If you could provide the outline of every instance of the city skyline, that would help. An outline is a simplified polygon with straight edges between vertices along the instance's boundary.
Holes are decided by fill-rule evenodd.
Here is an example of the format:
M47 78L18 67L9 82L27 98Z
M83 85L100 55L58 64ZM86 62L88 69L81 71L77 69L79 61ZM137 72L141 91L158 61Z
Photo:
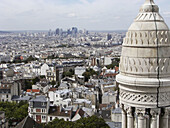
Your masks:
M108 0L54 0L21 0L23 1L16 0L10 1L12 0L1 0L0 7L0 30L6 30L4 31L15 30L46 30L50 29L61 28L66 29L75 26L81 29L94 30L127 30L133 20L136 16L139 9L144 0L136 0L132 1L128 0L124 1ZM160 6L160 12L168 26L170 26L170 5L167 4L169 0L158 0L154 2Z

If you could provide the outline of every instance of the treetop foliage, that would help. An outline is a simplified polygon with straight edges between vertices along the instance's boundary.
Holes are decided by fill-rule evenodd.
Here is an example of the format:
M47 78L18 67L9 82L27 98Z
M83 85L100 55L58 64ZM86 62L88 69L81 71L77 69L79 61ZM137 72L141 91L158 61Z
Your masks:
M99 118L96 116L93 116L89 117L85 117L80 119L75 122L65 121L63 119L59 119L57 118L51 122L46 125L45 128L109 128L109 126L105 123L104 119L100 118Z
M25 118L28 114L28 104L24 102L17 103L13 102L0 102L0 111L4 111L5 113L6 118L9 120L9 123L13 121L13 120L21 122L20 121Z

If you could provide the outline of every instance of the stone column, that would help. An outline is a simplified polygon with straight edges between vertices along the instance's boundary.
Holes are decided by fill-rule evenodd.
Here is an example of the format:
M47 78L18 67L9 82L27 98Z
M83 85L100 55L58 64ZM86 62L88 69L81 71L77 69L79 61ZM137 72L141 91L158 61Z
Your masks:
M127 128L134 128L134 118L132 112L132 108L130 106L127 111Z
M144 117L145 113L145 110L138 109L136 110L137 116L137 123L138 121L137 126L138 124L137 128L146 128L146 118Z
M127 128L127 116L126 112L124 108L124 105L121 105L122 111L122 128Z
M146 120L143 114L139 114L138 117L138 128L146 128Z
M168 125L170 128L170 108L169 107L167 108L168 112Z
M168 125L170 128L170 116L169 114Z
M169 114L168 116L168 111L169 110L165 109L164 113L160 113L164 115L160 116L160 127L166 128L170 128L168 126L168 122L169 118L168 120Z
M158 112L152 110L150 111L151 115L150 126L150 128L158 128L157 125L158 124L157 121L157 116Z

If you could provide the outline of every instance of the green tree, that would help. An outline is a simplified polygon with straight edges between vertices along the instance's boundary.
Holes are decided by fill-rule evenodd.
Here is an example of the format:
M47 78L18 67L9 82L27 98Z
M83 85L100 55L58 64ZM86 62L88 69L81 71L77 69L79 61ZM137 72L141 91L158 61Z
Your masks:
M74 71L75 70L70 69L69 71L63 72L63 77L71 77L75 74Z
M51 122L46 125L45 128L74 128L74 123L72 122L62 120L64 119L59 119L57 118L55 119Z
M20 122L21 120L25 118L28 114L28 104L23 102L19 103L9 102L0 102L0 111L5 111L5 114L7 118L9 121L9 125L11 124L13 120Z
M87 81L89 80L91 75L90 72L84 72L83 75L85 79L85 82L89 82Z
M28 89L32 89L33 82L31 82L33 81L28 79L24 81L25 86L24 90L26 91Z
M41 79L46 78L45 75L41 75L40 77Z
M111 69L115 68L115 66L119 67L119 62L113 61L112 64L111 64L105 67L109 68L107 69Z
M32 83L35 84L41 80L37 77L36 78L32 79Z
M18 120L21 120L26 117L27 114L28 116L28 111L27 113L28 108L28 104L25 104L17 108L16 109L14 112L13 117Z
M37 60L37 59L32 56L29 56L25 61L29 62Z
M100 118L99 118L96 116L90 116L92 117L82 118L80 119L75 122L65 121L63 119L59 119L57 118L51 122L46 125L45 128L109 128L109 126L105 123L104 119Z
M63 72L63 77L72 77L72 73L70 72Z
M50 84L54 86L55 84L56 86L56 81L53 80Z
M77 121L75 127L76 125L76 128L80 127L81 128L109 128L109 126L105 123L104 119L100 118L99 118L96 116L90 116L92 117L82 118Z
M87 69L86 72L83 73L83 75L85 78L85 82L89 82L88 81L90 78L90 76L97 75L98 73L92 69L90 68L91 69Z

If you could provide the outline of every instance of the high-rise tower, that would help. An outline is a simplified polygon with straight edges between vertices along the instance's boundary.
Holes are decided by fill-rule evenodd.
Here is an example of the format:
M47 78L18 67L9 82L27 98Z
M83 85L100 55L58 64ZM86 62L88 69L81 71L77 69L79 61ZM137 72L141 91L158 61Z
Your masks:
M139 13L135 20L130 27L127 33L123 43L122 54L120 64L120 73L116 79L119 84L120 92L120 103L122 107L122 128L170 128L170 124L169 111L168 107L170 107L170 32L168 27L159 13L159 9L157 5L151 0L146 0L144 4L140 9Z

